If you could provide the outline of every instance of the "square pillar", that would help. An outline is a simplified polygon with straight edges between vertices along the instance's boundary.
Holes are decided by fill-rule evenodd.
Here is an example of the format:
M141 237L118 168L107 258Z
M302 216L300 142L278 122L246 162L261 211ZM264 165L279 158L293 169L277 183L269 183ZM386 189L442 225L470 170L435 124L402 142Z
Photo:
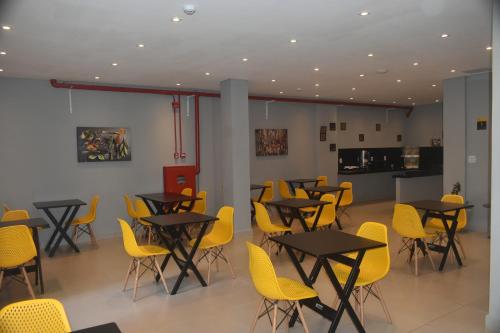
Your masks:
M235 220L235 231L249 230L251 226L250 203L250 165L249 126L248 84L247 80L228 79L221 82L221 108L222 130L222 160L217 163L223 170L222 182L223 200L223 204L233 206L235 210L234 216Z

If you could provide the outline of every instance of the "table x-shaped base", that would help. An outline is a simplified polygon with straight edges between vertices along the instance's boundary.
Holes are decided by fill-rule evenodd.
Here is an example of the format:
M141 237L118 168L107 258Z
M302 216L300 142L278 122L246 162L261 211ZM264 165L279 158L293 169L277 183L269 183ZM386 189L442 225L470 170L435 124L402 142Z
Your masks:
M80 252L78 247L68 235L67 232L78 211L80 207L78 204L74 206L67 206L63 214L59 220L57 220L50 210L49 208L43 208L43 210L53 224L55 229L48 242L45 247L45 251L49 253L49 257L53 257L60 244L63 239L77 252Z

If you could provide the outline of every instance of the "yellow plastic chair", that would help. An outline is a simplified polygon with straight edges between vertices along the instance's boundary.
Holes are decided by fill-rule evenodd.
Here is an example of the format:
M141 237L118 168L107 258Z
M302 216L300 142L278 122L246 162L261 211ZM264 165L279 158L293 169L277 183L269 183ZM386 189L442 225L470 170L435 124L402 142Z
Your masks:
M285 302L291 307L283 312L290 313L291 308L295 307L298 312L300 320L306 333L310 333L309 332L299 301L316 297L318 296L317 292L311 288L298 281L283 277L276 276L275 270L269 257L263 249L249 242L246 242L249 254L249 271L254 285L257 291L262 297L259 307L251 328L250 333L254 332L258 319L264 315L269 314L272 308L273 313L272 328L274 333L277 329L277 324L278 302ZM265 304L265 309L264 314L260 312Z
M346 214L348 217L349 215L347 212L348 207L353 204L353 197L352 182L342 182L339 187L348 188L343 193L342 197L339 204L339 214Z
M263 235L260 244L261 247L267 244L268 251L268 255L270 255L272 247L278 244L269 239L270 237L277 236L290 233L292 232L291 228L282 225L272 224L268 213L264 205L255 201L255 207L256 213L255 217L257 226L263 233Z
M34 300L35 296L24 265L32 260L36 257L37 253L35 245L30 231L28 227L24 225L19 225L17 226L13 226L0 228L0 289L5 270L15 268L19 268L24 278L24 282L27 286L29 293Z
M75 243L82 234L88 234L91 240L91 243L95 245L97 244L96 238L93 230L91 225L94 221L95 223L97 206L100 200L100 196L96 195L92 197L88 212L87 214L78 218L74 219L71 223L73 227L72 238Z
M148 222L143 220L143 218L148 217L152 215L149 209L145 203L142 199L136 199L135 202L135 210L138 224L142 227L144 232L143 233L142 237L148 239L148 244L150 244L153 236L152 224Z
M126 193L123 197L125 202L127 213L130 218L132 222L131 224L131 228L135 231L137 227L138 221L137 213L131 199L130 198Z
M328 186L328 177L326 176L318 176L316 180L317 180L317 186Z
M38 299L13 303L6 306L0 310L0 332L11 333L67 333L71 332L71 328L63 306L58 300L52 299Z
M184 188L181 192L181 194L187 196L191 197L193 192L192 188ZM184 201L180 204L184 207L189 207L191 203L191 201ZM187 211L184 209L179 209L179 213L181 211Z
M21 220L28 219L30 218L29 214L27 210L7 210L3 215L1 221L4 222L8 222Z
M199 245L200 257L197 262L198 263L205 258L208 264L207 284L210 284L211 265L215 262L218 272L218 259L220 259L227 263L230 269L233 279L236 277L233 268L229 259L224 252L224 245L226 245L232 241L234 232L234 208L229 206L223 206L219 210L217 215L218 219L214 224L210 232L203 237ZM196 239L192 239L189 244L191 247L195 243Z
M295 191L295 198L298 199L309 199L309 197L305 190L301 188L296 188ZM308 208L304 208L300 209L301 212L306 214L307 215L311 215L315 213L316 211L316 207L306 207Z
M293 195L291 193L287 182L281 179L280 179L278 183L279 185L279 192L282 199L289 199L293 198Z
M132 258L127 272L123 290L125 292L130 275L135 271L135 278L133 296L133 300L136 300L138 281L148 270L152 271L154 276L158 274L168 295L169 292L161 268L158 263L156 257L163 255L170 255L170 251L168 249L155 245L145 245L139 246L136 241L133 231L126 221L118 219L121 229L123 237L123 244L126 252ZM140 273L141 266L144 267L144 271ZM148 264L145 259L150 259Z
M364 304L368 296L372 295L379 300L385 314L388 322L392 323L391 317L380 288L377 282L384 278L389 273L390 267L390 258L389 249L387 228L384 224L375 222L364 222L357 231L357 236L363 237L369 239L387 244L386 247L368 250L365 255L360 266L360 272L356 281L353 293L355 304L359 314L362 325L364 325ZM345 285L352 268L342 264L336 264L333 268L336 276L341 284ZM351 254L350 257L355 258L356 254Z
M206 204L207 192L205 191L199 191L196 195L196 197L200 199L199 200L195 200L194 203L193 207L191 211L192 212L200 214L205 214L206 212ZM179 209L179 212L185 212L188 210L184 209ZM189 206L190 202L186 202L185 204L182 205Z
M398 252L398 254L408 249L410 253L409 263L413 258L415 266L415 275L418 275L418 257L419 249L418 242L421 241L427 253L427 257L428 257L434 270L435 270L435 266L429 251L426 241L427 238L431 238L435 235L426 231L423 226L419 215L415 208L409 205L403 204L395 204L394 213L392 223L392 227L402 238L402 246Z
M320 201L325 201L330 203L325 205L324 206L315 229L320 229L324 228L329 227L335 222L336 214L335 206L336 200L334 195L328 193L321 196ZM312 228L315 220L319 211L319 206L315 210L314 215L310 217L305 219L305 221L309 228Z
M437 238L435 241L439 242L440 246L447 239L447 235L441 219L433 218L426 223L426 227L429 231L433 231L437 234ZM465 253L459 234L467 225L467 214L466 209L462 209L459 213L457 221L457 227L456 232L454 237L456 242L459 246L461 251L464 258L466 257ZM464 204L464 200L463 196L459 195L449 194L444 194L441 199L442 202ZM447 215L454 215L455 211L450 213L447 213ZM452 224L451 221L447 221L450 228Z
M274 195L274 185L273 181L265 181L264 184L264 186L268 186L264 189L260 203L265 204L268 202L273 201ZM259 196L252 198L253 203L254 202L258 202Z

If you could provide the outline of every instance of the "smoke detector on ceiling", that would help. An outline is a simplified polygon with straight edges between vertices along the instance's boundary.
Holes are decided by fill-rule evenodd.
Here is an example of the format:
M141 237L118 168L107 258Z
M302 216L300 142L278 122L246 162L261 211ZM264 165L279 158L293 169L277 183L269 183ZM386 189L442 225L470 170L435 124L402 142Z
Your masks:
M191 15L195 14L196 10L195 6L190 4L186 4L188 5L184 5L184 13L187 15Z

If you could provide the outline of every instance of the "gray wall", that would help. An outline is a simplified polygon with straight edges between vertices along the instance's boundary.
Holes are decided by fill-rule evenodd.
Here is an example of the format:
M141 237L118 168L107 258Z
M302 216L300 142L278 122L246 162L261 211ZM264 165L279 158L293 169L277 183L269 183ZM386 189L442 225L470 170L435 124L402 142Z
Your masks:
M404 131L405 137L405 144L409 146L431 146L431 139L437 138L442 140L443 132L443 121L442 117L443 111L443 107L442 103L435 103L427 105L416 106L411 114L405 123L405 127Z

